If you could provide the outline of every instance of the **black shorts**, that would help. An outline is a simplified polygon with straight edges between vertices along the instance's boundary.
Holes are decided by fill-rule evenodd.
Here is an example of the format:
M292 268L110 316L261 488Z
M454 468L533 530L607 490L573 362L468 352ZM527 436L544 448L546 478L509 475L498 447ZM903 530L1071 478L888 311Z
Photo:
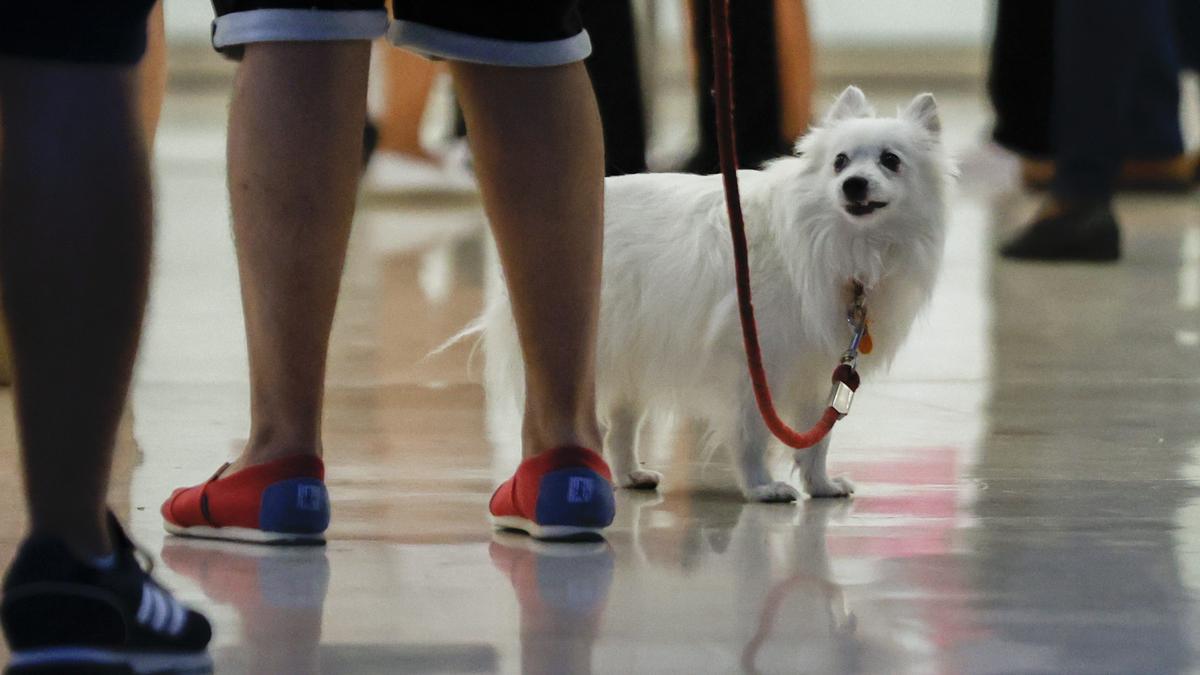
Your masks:
M431 57L495 65L526 67L551 66L582 61L592 50L587 32L583 30L578 10L578 0L393 0L394 20L390 27L383 0L212 0L218 16L213 25L213 44L219 51L235 53L244 44L275 41L371 40L387 33L394 44Z
M146 48L146 19L156 0L32 0L24 2L0 0L0 56L83 63L134 64L140 60Z

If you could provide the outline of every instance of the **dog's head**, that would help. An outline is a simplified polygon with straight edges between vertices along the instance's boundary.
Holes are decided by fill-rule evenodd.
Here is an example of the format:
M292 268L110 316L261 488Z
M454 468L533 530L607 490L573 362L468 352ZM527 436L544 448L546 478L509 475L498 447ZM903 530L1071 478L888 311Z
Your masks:
M822 197L840 213L842 221L853 227L885 227L891 216L902 217L925 211L929 202L941 202L941 184L945 181L946 166L941 154L939 138L941 129L936 102L931 94L919 94L894 118L878 118L861 90L851 85L841 94L827 114L821 127L802 139L798 147L809 163L809 168L824 180Z

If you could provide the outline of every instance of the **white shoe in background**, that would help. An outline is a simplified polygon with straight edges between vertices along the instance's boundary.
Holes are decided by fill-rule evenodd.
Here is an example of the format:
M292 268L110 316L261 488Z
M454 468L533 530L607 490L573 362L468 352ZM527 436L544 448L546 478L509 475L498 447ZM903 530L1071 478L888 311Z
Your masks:
M443 148L430 153L431 157L427 158L380 149L375 152L363 176L362 185L365 190L376 193L400 193L421 192L459 194L476 192L477 188L471 165L470 152L465 139L453 142Z

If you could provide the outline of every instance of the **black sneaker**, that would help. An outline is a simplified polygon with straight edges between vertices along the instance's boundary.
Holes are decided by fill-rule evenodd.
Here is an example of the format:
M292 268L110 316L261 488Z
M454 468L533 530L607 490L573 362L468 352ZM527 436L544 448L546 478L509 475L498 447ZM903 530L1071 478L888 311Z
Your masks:
M139 552L110 513L109 520L116 557L115 568L103 571L78 561L59 540L42 536L29 537L22 545L4 580L0 619L12 655L6 673L101 673L142 674L211 672L212 665L207 650L212 628L204 616L183 606L150 576L139 561Z
M1023 260L1077 262L1111 262L1120 259L1120 228L1110 207L1106 202L1083 207L1074 207L1059 214L1042 218L1034 221L1000 249L1000 254L1007 258Z

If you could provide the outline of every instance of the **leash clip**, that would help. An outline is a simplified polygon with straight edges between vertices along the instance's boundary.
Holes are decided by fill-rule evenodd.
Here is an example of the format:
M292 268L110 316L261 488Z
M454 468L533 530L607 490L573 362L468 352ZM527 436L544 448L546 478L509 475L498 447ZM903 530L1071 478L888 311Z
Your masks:
M854 298L847 312L847 321L851 330L851 337L849 345L841 360L841 364L849 364L852 369L856 367L858 354L867 331L867 309L865 301L865 291L861 283L853 281Z
M839 420L847 416L850 412L855 392L844 382L838 381L833 384L830 395L828 407L833 408L838 414Z
M856 390L859 384L859 377L857 373L857 361L860 347L867 331L867 311L865 301L865 290L860 282L853 282L854 298L847 312L847 321L851 329L851 338L847 350L843 353L838 367L835 371L828 405L838 413L838 419L842 419L849 414Z
M829 398L828 406L837 412L839 420L845 417L849 414L855 393L861 382L855 366L856 359L848 352L834 371L832 378L832 387Z

